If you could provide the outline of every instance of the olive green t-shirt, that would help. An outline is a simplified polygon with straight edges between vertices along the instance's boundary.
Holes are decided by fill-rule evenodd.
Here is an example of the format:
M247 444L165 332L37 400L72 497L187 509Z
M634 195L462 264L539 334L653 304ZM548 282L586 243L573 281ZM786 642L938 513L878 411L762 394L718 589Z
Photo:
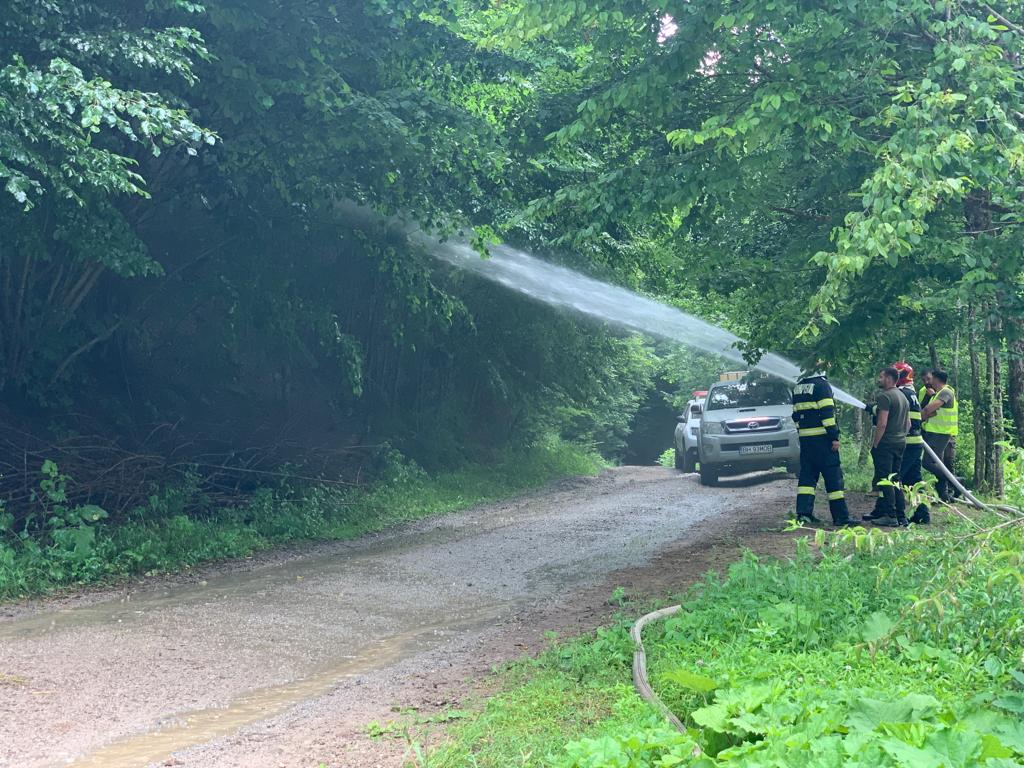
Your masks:
M909 408L909 403L905 395L897 387L887 390L882 390L878 393L876 401L877 405L876 412L888 411L889 415L885 430L880 443L886 445L905 444L907 433L907 427Z

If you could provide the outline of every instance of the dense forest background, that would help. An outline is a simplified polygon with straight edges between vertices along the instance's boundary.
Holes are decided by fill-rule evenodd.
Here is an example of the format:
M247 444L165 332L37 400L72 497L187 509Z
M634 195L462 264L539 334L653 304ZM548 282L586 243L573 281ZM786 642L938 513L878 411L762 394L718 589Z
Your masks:
M41 483L65 473L69 498L124 516L159 490L189 481L205 504L227 502L289 478L364 481L393 449L432 472L554 435L593 446L613 460L652 462L670 443L675 414L691 392L716 376L721 362L549 308L445 266L403 240L351 223L351 202L486 246L499 239L698 314L750 340L750 356L770 348L804 363L830 359L833 379L864 397L878 368L897 359L948 369L964 404L959 471L985 492L1001 490L999 443L1024 438L1024 309L1021 28L1010 20L1013 2L935 6L930 2L742 3L561 2L181 0L3 0L0 33L0 492L10 527L29 526ZM842 416L854 435L863 427L858 413Z

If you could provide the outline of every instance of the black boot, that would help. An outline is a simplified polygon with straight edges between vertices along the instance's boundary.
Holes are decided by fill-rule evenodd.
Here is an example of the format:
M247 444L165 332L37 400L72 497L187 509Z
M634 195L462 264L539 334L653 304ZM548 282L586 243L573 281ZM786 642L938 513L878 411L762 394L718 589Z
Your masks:
M922 502L916 508L913 515L909 521L916 524L930 524L930 514L928 506Z

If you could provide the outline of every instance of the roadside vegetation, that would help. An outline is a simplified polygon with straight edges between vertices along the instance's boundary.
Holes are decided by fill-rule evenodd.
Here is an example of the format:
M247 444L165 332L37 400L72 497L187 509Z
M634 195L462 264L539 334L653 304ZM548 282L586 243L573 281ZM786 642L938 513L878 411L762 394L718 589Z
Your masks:
M108 582L131 576L185 568L220 559L244 557L258 551L297 541L349 539L408 521L441 514L508 497L564 477L596 474L606 464L595 452L553 438L525 447L503 451L487 462L470 463L456 470L429 474L391 448L382 452L376 480L364 487L316 485L299 488L263 488L246 504L235 507L214 506L204 515L186 515L184 509L201 504L196 487L181 487L152 496L148 506L131 511L124 520L109 524L102 508L90 505L78 506L67 503L66 486L72 481L49 464L28 531L15 532L10 525L14 517L0 509L0 600L9 600L70 586Z
M424 751L411 731L410 764L438 768L544 766L563 768L712 768L716 766L878 766L1018 768L1024 759L1024 519L947 513L931 528L916 526L907 531L845 530L798 540L791 558L775 561L748 554L722 575L710 574L678 598L683 610L644 631L649 673L654 690L687 727L682 734L639 698L632 686L630 625L647 607L637 607L594 635L555 643L537 658L519 662L503 673L503 689L474 716L449 727L444 745ZM1015 451L1005 465L1010 498L1024 512L1024 451Z

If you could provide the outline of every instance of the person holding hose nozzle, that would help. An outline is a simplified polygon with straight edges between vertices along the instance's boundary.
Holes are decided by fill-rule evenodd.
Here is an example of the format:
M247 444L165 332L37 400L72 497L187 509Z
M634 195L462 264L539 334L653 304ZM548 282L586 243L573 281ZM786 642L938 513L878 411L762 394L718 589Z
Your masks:
M835 416L835 405L832 389L824 373L817 373L800 379L792 390L793 419L797 426L800 446L800 465L797 494L796 513L798 522L809 523L821 522L813 514L818 475L823 476L828 497L831 517L835 526L857 525L849 517L839 453L840 435Z
M897 386L901 374L896 368L888 367L879 372L877 383L880 391L877 397L874 411L876 423L871 452L874 468L873 485L879 488L880 493L872 519L877 525L904 526L908 524L905 512L905 496L898 491L903 455L905 451L910 423L910 402Z
M921 427L921 406L914 385L914 369L908 363L901 361L890 366L901 374L896 386L908 400L910 424L906 440L906 447L900 464L899 485L896 490L897 494L904 494L903 508L906 509L906 489L914 487L922 481L922 458L924 451L924 440ZM931 522L927 504L920 503L909 522L925 524ZM865 406L865 410L872 415L875 424L876 404L872 403ZM877 509L865 519L872 519L882 516Z
M925 375L925 384L918 393L922 403L922 427L925 442L929 445L940 460L944 460L946 452L951 440L958 434L958 416L959 406L955 391L948 383L948 375L945 371L935 370ZM925 455L923 467L937 476L936 490L940 499L945 502L951 501L953 497L952 488L940 465L929 456ZM952 474L952 459L947 466Z

